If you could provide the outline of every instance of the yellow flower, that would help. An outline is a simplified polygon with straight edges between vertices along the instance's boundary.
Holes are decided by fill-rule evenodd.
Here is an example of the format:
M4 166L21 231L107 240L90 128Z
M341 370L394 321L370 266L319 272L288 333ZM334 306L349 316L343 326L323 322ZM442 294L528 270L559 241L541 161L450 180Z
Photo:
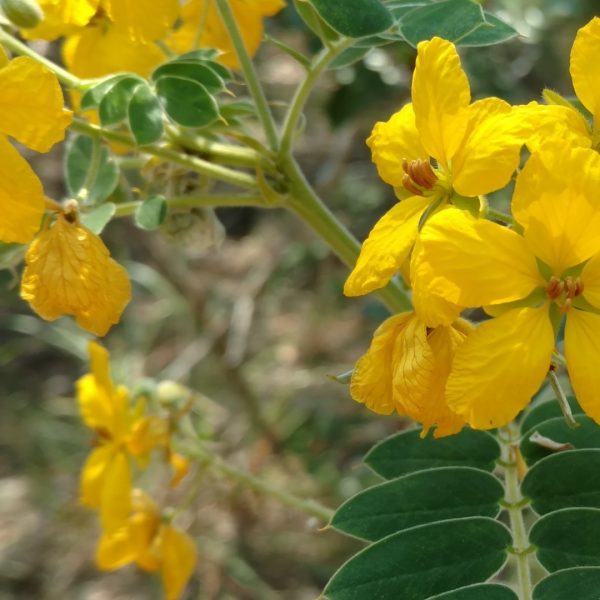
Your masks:
M406 312L387 318L375 332L369 350L357 363L352 375L350 389L353 399L379 414L390 414L395 410L398 414L407 416L422 423L424 437L432 426L436 426L434 437L438 438L456 433L463 427L465 420L450 409L446 401L444 388L454 353L465 340L471 326L464 321L457 321L453 326L441 326L431 329L413 312Z
M471 103L469 85L454 44L435 37L418 45L418 55L412 83L412 103L407 104L388 121L377 123L367 142L381 178L396 188L400 196L412 195L397 204L380 219L363 245L357 264L346 282L344 293L351 296L362 295L384 286L398 270L411 251L423 220L445 205L448 201L462 201L500 189L508 183L520 160L520 148L532 130L528 116L536 107L514 109L501 99L489 98ZM471 205L479 206L476 199Z
M197 550L192 538L187 534L168 523L163 522L157 506L142 490L134 489L132 495L130 504L132 512L126 522L121 527L109 532L103 532L96 554L96 561L99 568L108 571L117 569L134 562L143 570L160 572L167 600L175 600L180 596L193 572L197 561Z
M143 405L137 406L135 410L130 409L128 391L124 386L113 386L109 369L109 355L106 349L94 342L90 342L91 372L77 381L77 394L82 420L97 436L97 446L88 457L81 476L81 502L89 507L99 509L102 528L108 532L112 532L128 520L131 512L131 500L132 480L130 456L137 458L143 465L150 451L158 447L165 447L168 441L168 429L166 423L156 417L151 417L143 415Z
M216 48L224 52L220 60L226 65L232 68L239 67L236 55L226 30L221 20L214 2L207 0L188 0L182 9L181 20L181 25L169 39L168 44L176 53L184 53L200 47ZM285 2L281 0L231 0L230 5L248 51L251 55L255 54L262 40L263 34L262 17L273 16L285 6Z
M600 422L600 377L596 366L600 356L600 230L600 206L597 193L600 182L600 155L583 148L559 151L553 146L532 156L518 177L512 208L514 217L523 228L523 235L489 221L476 219L464 211L449 209L432 218L420 236L422 251L420 263L415 275L428 290L462 306L483 306L495 317L479 326L456 352L446 389L448 405L473 427L484 429L505 425L521 411L541 384L549 369L560 322L566 315L565 354L571 381L579 402L589 416Z
M29 243L39 229L44 211L45 201L41 183L29 165L12 146L5 136L9 136L35 151L46 152L56 143L64 139L64 133L71 120L71 113L63 108L64 101L60 86L53 73L29 57L18 57L0 68L0 202L3 209L0 218L0 241L11 243Z
M21 284L21 295L41 317L47 320L54 320L64 315L73 315L79 326L99 336L104 336L113 324L117 323L131 296L130 282L126 271L110 257L109 251L99 237L79 223L75 215L59 214L54 223L43 230L31 244L25 256L26 267L23 273Z

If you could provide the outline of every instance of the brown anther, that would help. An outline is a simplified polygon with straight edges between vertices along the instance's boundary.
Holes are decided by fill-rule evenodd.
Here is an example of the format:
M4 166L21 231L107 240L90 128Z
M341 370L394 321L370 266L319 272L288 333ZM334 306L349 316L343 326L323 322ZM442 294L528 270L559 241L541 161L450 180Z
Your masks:
M554 300L559 297L562 291L561 287L562 283L556 276L552 276L545 289L546 293L550 299Z
M418 188L412 180L408 174L404 174L402 181L403 187L413 194L419 196L423 196L423 191Z

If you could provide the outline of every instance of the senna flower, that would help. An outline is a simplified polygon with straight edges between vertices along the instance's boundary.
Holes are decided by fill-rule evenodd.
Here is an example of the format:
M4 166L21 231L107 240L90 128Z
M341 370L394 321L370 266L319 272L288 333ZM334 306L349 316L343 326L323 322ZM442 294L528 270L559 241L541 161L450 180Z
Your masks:
M480 204L476 197L498 190L507 184L519 163L521 146L533 130L527 115L537 107L520 107L516 109L498 98L488 98L471 103L470 87L454 45L446 40L435 37L418 45L416 66L412 83L412 100L386 122L377 122L368 141L379 174L383 180L395 187L399 196L404 198L379 220L364 243L356 265L346 282L344 292L348 296L362 295L384 286L399 269L412 250L419 228L427 217L451 202L465 202L465 198L473 198L476 207Z
M154 448L165 447L168 442L168 427L164 420L144 414L144 405L140 403L132 409L129 404L128 390L123 386L114 386L110 374L108 351L93 340L89 345L91 372L77 381L77 394L82 420L96 435L96 446L86 461L81 478L80 497L82 504L99 510L103 530L110 532L124 524L130 516L132 483L131 458L135 458L140 466L145 466L149 454Z
M600 246L600 207L597 191L600 185L600 156L592 150L581 148L559 150L554 144L531 157L518 177L512 205L513 215L522 228L523 234L488 221L476 219L464 211L449 209L433 217L421 234L422 255L415 277L429 290L463 306L484 306L493 318L479 326L457 350L446 386L446 398L451 409L461 416L474 428L486 429L506 424L522 410L540 386L550 367L556 336L562 320L566 317L565 336L565 356L572 385L581 406L590 417L600 423L600 377L596 366L600 358Z
M190 536L163 519L156 504L141 490L133 489L130 502L131 512L126 522L115 530L103 532L96 554L96 563L100 569L108 571L117 569L134 562L141 568L147 571L160 573L167 600L175 600L179 598L194 570L197 560L197 552L195 544Z

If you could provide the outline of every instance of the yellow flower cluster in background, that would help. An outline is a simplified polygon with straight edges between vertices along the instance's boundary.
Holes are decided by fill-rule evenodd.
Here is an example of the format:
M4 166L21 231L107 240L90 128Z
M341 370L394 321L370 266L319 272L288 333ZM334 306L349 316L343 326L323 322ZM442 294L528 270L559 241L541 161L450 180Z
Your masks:
M183 5L177 0L39 0L45 17L37 27L23 31L26 38L51 40L64 37L63 58L66 65L73 74L86 78L99 77L121 71L133 72L145 76L168 58L164 51L171 51L180 54L203 47L216 48L223 52L222 63L234 68L238 66L234 51L213 2L209 0L188 0ZM274 15L286 5L282 0L232 0L231 6L249 52L255 54L263 35L262 17Z
M481 430L508 424L528 403L552 368L560 329L566 321L564 343L566 362L575 395L587 414L600 423L600 375L595 365L600 359L600 189L600 89L599 82L600 18L595 18L578 32L571 52L571 73L576 94L592 116L591 122L571 104L551 91L543 96L559 100L555 105L512 106L494 97L471 102L469 85L454 45L439 38L420 43L412 85L412 100L386 122L376 123L368 143L381 178L394 187L400 200L373 228L345 285L346 295L362 295L384 286L396 273L402 273L412 289L415 312L392 316L377 329L368 352L358 361L351 380L352 397L380 414L396 411L423 423L423 435L434 424L436 438L458 432L465 424ZM511 207L513 224L508 226L487 220L487 194L505 187L517 173ZM491 318L474 327L459 317L463 309L483 308ZM519 170L522 147L531 155Z
M160 573L167 600L174 600L179 597L193 572L197 561L196 547L191 537L171 524L156 504L141 490L134 487L134 467L140 470L146 468L153 450L161 450L175 471L171 486L179 481L188 467L188 460L170 450L170 419L147 414L145 402L141 400L131 407L128 388L113 385L110 373L109 354L105 348L94 342L90 342L91 372L77 381L77 393L82 421L95 433L95 446L85 463L81 477L80 499L83 504L98 511L102 533L96 556L97 567L104 570L114 570L134 562L143 570Z

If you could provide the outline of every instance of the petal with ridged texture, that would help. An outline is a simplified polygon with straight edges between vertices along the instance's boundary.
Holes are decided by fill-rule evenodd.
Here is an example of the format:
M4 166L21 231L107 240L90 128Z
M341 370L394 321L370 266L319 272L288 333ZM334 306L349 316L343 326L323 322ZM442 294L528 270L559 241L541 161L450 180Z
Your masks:
M449 209L440 212L429 220L420 233L421 255L411 276L420 280L419 285L449 302L466 307L473 307L508 302L525 298L536 287L544 284L539 274L535 258L522 237L513 231L484 219L477 219L465 211L457 209Z
M554 333L548 314L548 306L516 309L485 322L474 330L457 350L446 386L446 397L450 408L463 417L470 426L476 429L489 429L505 425L517 416L539 388L548 371L554 347Z
M127 272L110 257L108 250L100 238L80 224L68 222L63 216L59 216L55 224L41 233L30 245L25 258L26 264L21 283L21 295L41 317L47 320L54 320L64 315L73 315L79 326L99 336L105 335L113 324L117 323L131 296L131 290Z
M56 143L64 139L65 131L72 119L72 113L64 108L64 98L56 76L46 67L28 57L18 57L9 62L6 66L0 69L0 132L12 137L31 149L40 152L46 152Z
M454 44L435 36L431 40L418 43L418 53L412 83L412 99L416 123L424 147L429 155L434 157L446 168L461 144L468 125L469 116L467 108L470 102L470 88Z
M0 135L0 203L2 207L2 214L0 218L0 241L8 243L29 243L38 231L40 227L45 208L45 202L42 184L27 162L8 141L4 136Z
M356 296L363 295L385 286L393 275L397 273L408 256L418 234L418 225L422 214L427 207L431 200L420 196L414 196L401 201L389 210L375 225L362 246L361 251L355 266L345 283L344 292L347 296Z
M600 62L598 58L600 54L600 18L595 17L578 31L573 44L570 57L570 71L575 92L578 98L593 115L595 122L600 116L600 87L598 83L600 79Z
M572 309L567 314L565 333L565 356L570 380L578 402L587 415L600 424L600 371L598 367L600 360L600 315Z
M351 378L350 391L352 398L356 401L365 405L374 412L387 415L392 413L395 409L393 388L394 356L396 340L402 331L412 319L412 313L403 313L389 318L381 324L375 332L369 349L359 360L356 364Z
M372 159L376 166L379 176L387 183L396 187L401 187L403 178L405 174L402 164L403 158L409 161L419 159L428 160L429 156L421 144L419 133L416 128L413 106L409 103L396 112L388 121L376 123L367 142L372 154Z

